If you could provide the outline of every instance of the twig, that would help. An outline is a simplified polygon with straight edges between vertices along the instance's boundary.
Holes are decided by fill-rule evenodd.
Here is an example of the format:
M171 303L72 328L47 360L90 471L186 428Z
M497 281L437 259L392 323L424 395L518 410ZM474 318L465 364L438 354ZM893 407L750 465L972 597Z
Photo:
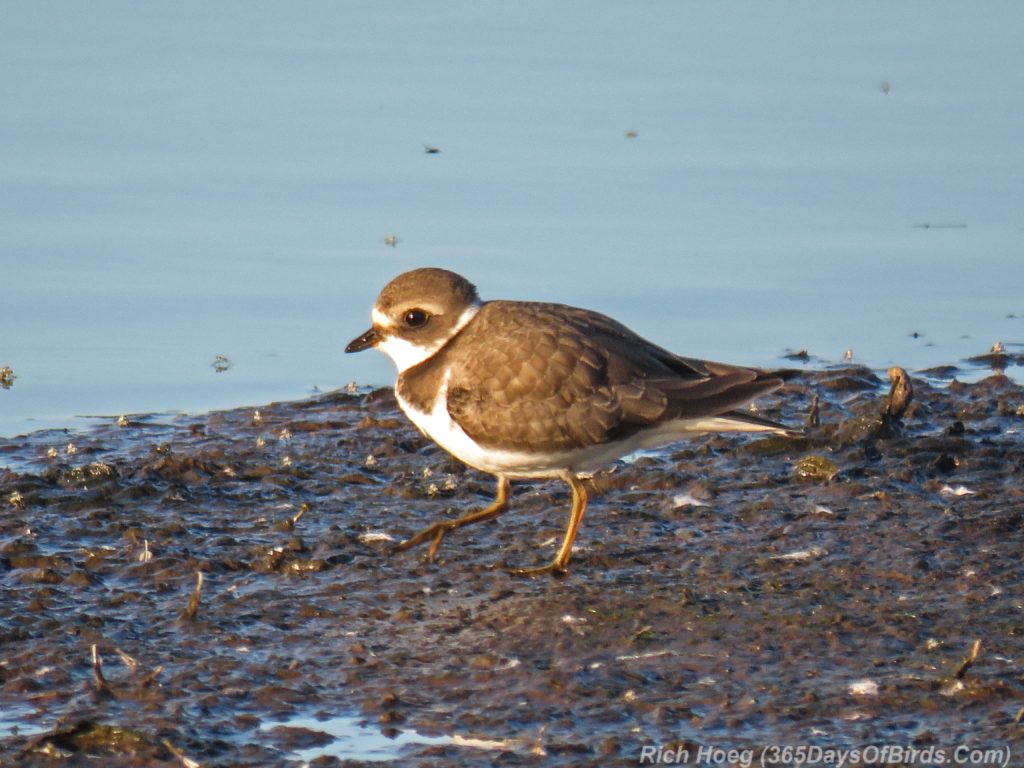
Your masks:
M653 627L650 625L645 625L635 631L631 637L631 642L634 643L642 639L649 634L653 634Z
M805 422L808 428L813 428L820 425L819 400L818 394L813 394L810 409Z
M114 651L129 670L129 671L133 673L137 670L138 664L137 660L121 649L115 647Z
M981 646L981 640L979 639L974 641L972 649L969 655L964 660L958 668L954 675L954 679L962 680L970 667L972 666L979 654Z
M162 672L164 668L163 665L158 665L150 672L147 675L140 679L138 683L139 687L147 687L153 683Z
M292 526L296 525L307 512L311 509L311 505L307 502L303 502L300 506L300 510L296 515L292 517L291 522Z
M103 695L112 695L112 693L102 671L102 660L97 648L97 644L92 644L91 648L92 668L96 690L97 693Z
M295 527L305 514L311 510L311 505L304 501L300 506L299 511L289 518L284 519L274 525L273 529L277 531L288 532L293 531Z
M179 760L185 768L201 768L201 763L186 756L183 751L174 746L167 738L163 738L161 741L164 746Z
M190 622L194 620L200 605L204 580L203 571L196 571L197 581L195 589L186 607L179 616L180 621Z

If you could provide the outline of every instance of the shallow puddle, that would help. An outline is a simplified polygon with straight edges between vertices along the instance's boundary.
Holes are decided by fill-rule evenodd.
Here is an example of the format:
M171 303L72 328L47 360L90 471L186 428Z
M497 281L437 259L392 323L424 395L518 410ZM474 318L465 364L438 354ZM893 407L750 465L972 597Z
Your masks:
M10 702L5 704L0 711L0 738L19 737L30 737L47 731L50 727L33 721L37 713L34 707L27 705Z
M452 737L429 737L412 731L394 730L385 735L379 726L368 724L365 718L358 716L334 716L323 720L300 716L277 722L273 722L262 725L261 730L270 732L271 737L280 737L287 742L325 742L312 746L297 746L285 751L305 763L324 757L370 762L399 760L405 747L412 745L453 744Z

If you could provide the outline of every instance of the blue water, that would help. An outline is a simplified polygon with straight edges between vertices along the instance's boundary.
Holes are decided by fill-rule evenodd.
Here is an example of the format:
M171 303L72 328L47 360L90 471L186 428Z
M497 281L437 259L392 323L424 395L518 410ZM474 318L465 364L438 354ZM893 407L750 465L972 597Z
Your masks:
M603 310L680 354L771 366L785 350L805 348L827 362L849 350L866 365L923 368L1024 341L1024 45L1024 7L1018 3L742 3L672 2L222 3L43 2L6 4L0 38L0 361L19 377L0 397L0 435L81 423L79 416L225 407L301 397L318 387L391 382L391 363L379 354L343 355L343 344L367 327L369 306L384 281L415 265L449 266L475 281L484 297L552 299ZM233 365L221 374L210 365L219 354Z

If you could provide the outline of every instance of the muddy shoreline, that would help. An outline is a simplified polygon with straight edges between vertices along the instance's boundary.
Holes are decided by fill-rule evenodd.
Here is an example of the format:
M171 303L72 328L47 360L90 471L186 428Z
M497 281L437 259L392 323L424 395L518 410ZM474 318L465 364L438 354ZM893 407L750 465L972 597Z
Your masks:
M423 563L421 550L390 556L387 546L437 519L488 503L493 479L461 466L419 435L397 410L390 390L335 392L304 401L179 418L135 417L72 435L52 430L0 442L0 530L0 765L96 765L237 766L364 763L374 757L348 749L317 723L350 714L375 732L442 738L395 747L390 757L407 765L637 765L643 747L755 749L782 743L848 748L871 745L1024 747L1024 565L1024 388L999 373L966 385L913 377L914 396L901 419L883 418L890 384L877 371L853 366L799 373L759 406L766 417L801 425L817 400L817 424L801 439L708 436L613 467L592 479L593 496L567 577L511 577L505 567L541 565L553 557L569 507L562 483L516 483L509 514L446 537L437 564Z

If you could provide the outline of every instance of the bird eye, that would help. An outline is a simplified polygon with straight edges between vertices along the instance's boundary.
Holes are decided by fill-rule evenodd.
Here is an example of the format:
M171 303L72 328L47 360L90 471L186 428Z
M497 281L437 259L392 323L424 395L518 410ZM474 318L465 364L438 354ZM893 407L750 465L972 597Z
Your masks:
M404 322L408 327L417 328L426 324L429 318L428 313L421 309L411 309L404 314Z

